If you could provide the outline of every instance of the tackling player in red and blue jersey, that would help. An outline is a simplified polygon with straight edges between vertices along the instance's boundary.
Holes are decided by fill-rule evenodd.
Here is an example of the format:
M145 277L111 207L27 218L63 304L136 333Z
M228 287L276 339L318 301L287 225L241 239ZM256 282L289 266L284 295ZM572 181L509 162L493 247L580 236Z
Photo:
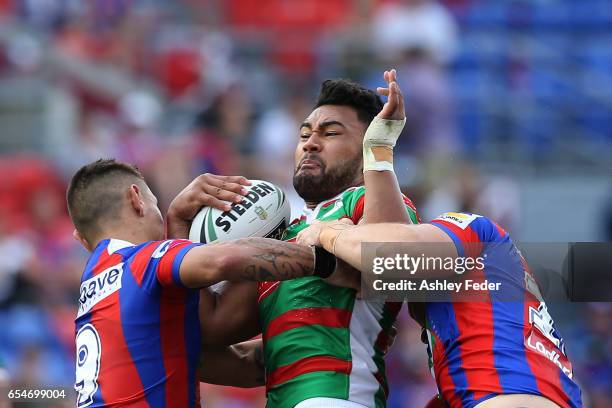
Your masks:
M289 279L313 275L315 267L314 253L311 248L264 238L251 238L210 245L198 245L185 240L164 240L164 223L156 200L137 168L114 160L100 160L83 167L74 175L67 192L68 210L75 226L74 237L92 253L82 276L76 325L76 376L75 387L78 392L77 407L170 407L183 408L199 406L198 379L226 385L253 386L263 384L262 367L238 352L242 348L236 347L200 355L199 293L195 290L225 280L238 281L243 280L264 281Z
M469 277L474 282L500 283L503 289L498 292L491 290L480 291L478 301L458 301L452 294L448 302L411 303L411 314L428 331L430 354L433 358L433 371L444 406L455 408L518 406L529 408L565 407L582 408L581 390L573 378L572 367L566 355L563 339L555 327L529 268L507 233L491 220L479 215L463 213L446 213L426 225L378 224L353 226L344 221L316 224L301 233L297 240L301 244L320 245L363 273L371 273L370 266L362 264L362 242L397 242L418 244L407 248L415 253L410 256L481 258L484 267L471 270ZM433 246L429 243L448 244Z
M77 407L91 407L111 406L119 402L142 406L161 407L165 406L190 407L198 406L199 397L196 373L200 350L200 333L198 313L198 293L185 288L180 281L179 268L185 254L198 244L179 240L146 242L138 245L115 239L105 239L99 243L92 253L82 277L76 328L77 365L75 387L78 393Z
M443 399L452 407L472 407L485 400L501 394L529 394L542 396L562 407L582 407L581 392L573 377L572 366L566 355L563 339L554 325L528 266L506 231L489 219L478 215L462 213L446 213L431 222L447 234L453 240L459 257L484 257L484 268L471 275L477 281L499 282L504 290L484 292L491 301L431 302L426 304L425 322L436 381Z

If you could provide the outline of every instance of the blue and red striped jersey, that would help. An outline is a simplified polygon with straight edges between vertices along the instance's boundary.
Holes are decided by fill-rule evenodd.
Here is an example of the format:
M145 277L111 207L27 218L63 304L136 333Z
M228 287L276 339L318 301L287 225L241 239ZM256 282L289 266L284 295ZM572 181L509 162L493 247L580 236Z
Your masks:
M431 302L426 304L426 322L433 373L442 397L448 406L467 408L500 394L527 394L544 396L562 407L582 407L581 392L573 377L572 366L566 354L563 339L556 329L527 264L505 230L492 221L480 215L464 213L445 213L431 223L443 230L453 241L460 257L482 257L484 266L469 277L479 281L501 282L505 289L502 296L495 291L484 291L490 301L471 301Z
M78 314L76 320L76 378L75 387L78 393L77 408L118 406L141 407L199 407L199 387L196 373L200 350L200 330L198 312L198 291L188 289L182 285L179 276L180 265L186 253L197 244L184 240L149 241L138 245L114 239L100 241L90 257L81 280Z

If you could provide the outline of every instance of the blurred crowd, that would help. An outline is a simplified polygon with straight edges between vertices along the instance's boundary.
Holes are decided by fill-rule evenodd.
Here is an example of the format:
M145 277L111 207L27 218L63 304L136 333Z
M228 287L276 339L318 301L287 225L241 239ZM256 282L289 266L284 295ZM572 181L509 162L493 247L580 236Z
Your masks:
M557 94L537 82L546 76L528 67L541 61L526 38L520 37L514 47L491 50L491 41L518 27L534 35L544 27L559 38L578 29L556 15L557 26L542 17L542 9L556 10L558 5L579 3L554 1L511 2L498 9L477 0L185 0L170 2L155 0L0 0L0 359L0 384L9 380L13 387L71 386L74 378L74 320L79 279L88 254L71 237L72 227L66 212L64 194L68 179L79 166L101 157L112 157L139 165L165 210L174 196L196 175L205 172L271 180L290 193L294 215L303 205L292 190L293 156L299 125L310 111L322 79L346 76L371 88L382 85L382 70L395 66L407 101L407 125L398 147L397 172L406 194L414 200L425 221L448 209L485 213L520 238L521 198L517 180L503 172L483 172L478 163L505 157L510 164L539 166L567 159L567 124L549 111L572 117L572 127L595 153L583 160L596 166L607 160L600 155L612 146L612 114L597 114L612 105L612 94L590 87L582 105L545 105L548 97L560 101L578 100L560 84ZM567 340L569 354L590 407L612 407L612 304L595 303L552 306L553 316ZM390 407L421 407L435 393L418 327L403 313L400 335L387 361L391 386ZM263 391L203 386L203 396L210 407L263 407ZM599 49L597 79L612 82L612 47ZM608 38L606 29L582 20L581 34ZM596 21L612 21L606 1L588 0L589 8L602 7ZM575 65L571 73L577 79L592 78L592 66ZM612 200L609 213L608 239L612 240ZM555 54L546 63L554 65Z

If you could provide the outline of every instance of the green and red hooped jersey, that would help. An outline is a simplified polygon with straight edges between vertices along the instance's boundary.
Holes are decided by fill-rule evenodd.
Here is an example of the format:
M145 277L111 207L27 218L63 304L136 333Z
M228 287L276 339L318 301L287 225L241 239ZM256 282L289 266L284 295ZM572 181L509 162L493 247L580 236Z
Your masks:
M330 285L317 277L305 277L282 282L263 282L259 284L258 297L260 319L263 335L266 369L267 407L293 407L305 399L322 397L348 400L369 407L385 407L388 392L383 358L388 348L388 334L403 303L368 302L356 299L354 290ZM364 186L350 188L332 199L322 202L313 210L305 209L301 217L295 220L284 233L283 240L291 241L314 220L332 220L348 217L356 224L363 217L365 190ZM415 207L408 198L404 198L412 223L420 222Z

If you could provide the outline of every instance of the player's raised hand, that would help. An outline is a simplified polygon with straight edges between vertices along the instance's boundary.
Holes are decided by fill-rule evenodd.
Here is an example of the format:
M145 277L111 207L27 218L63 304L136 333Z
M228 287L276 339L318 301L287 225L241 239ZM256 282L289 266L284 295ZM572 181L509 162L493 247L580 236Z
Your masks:
M397 81L397 74L395 69L384 72L383 76L389 87L378 87L377 92L382 95L388 97L387 101L384 105L381 111L377 116L382 119L395 120L402 120L405 118L404 99Z
M199 210L205 206L210 206L223 211L230 211L230 203L239 203L247 192L243 186L247 186L251 184L245 177L239 176L223 176L206 173L197 177L175 197L169 207L167 216L168 236L174 238L186 238L188 235L189 225Z

